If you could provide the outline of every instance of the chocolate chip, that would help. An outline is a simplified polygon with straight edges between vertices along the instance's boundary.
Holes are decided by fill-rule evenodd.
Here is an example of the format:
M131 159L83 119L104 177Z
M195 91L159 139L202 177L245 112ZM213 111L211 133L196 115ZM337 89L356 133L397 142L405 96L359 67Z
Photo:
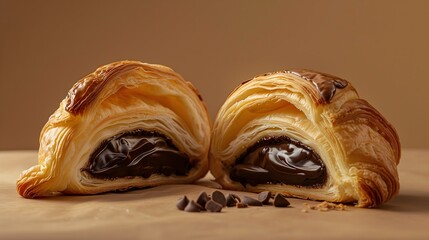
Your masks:
M282 194L278 193L276 195L275 193L274 200L274 206L277 207L287 207L291 204L290 203Z
M210 200L210 197L208 196L206 192L201 192L199 196L196 201L199 205L204 206L206 205L204 204L208 203L206 202Z
M189 202L189 198L188 200L187 196L184 196L182 197L177 201L176 206L179 210L184 210L188 204Z
M271 193L269 191L266 191L259 193L258 198L258 200L264 204L265 205L267 205L268 204L270 199L271 199Z
M219 191L218 192L217 190L213 192L211 196L214 201L222 205L222 207L225 207L227 202L225 197L223 193Z
M213 200L209 200L209 202L208 200L205 206L206 210L210 212L221 212L221 211L223 207L221 204Z
M243 196L243 198L241 202L246 204L250 206L262 206L263 204L259 201L253 198L247 196Z
M237 208L246 208L249 206L247 204L240 202L239 201L236 205Z
M204 208L200 205L199 204L192 200L193 201L190 201L187 205L184 210L186 212L201 212Z
M269 204L269 200L272 198L272 194L268 191L265 191L258 194L258 200L254 198L246 196L243 196L241 200L237 194L229 193L226 197L221 191L215 190L217 191L212 192L211 198L206 192L201 192L197 200L197 201L192 200L191 202L186 195L178 199L176 206L179 210L183 210L187 212L199 212L203 211L216 212L221 212L223 207L227 206L230 207L235 206L238 208L246 208L249 206L263 206L263 204ZM273 205L276 207L286 207L291 206L289 202L283 194L277 193L274 197L274 201ZM200 202L205 204L203 206Z
M226 206L228 207L232 207L236 206L237 203L241 201L241 199L235 194L228 194L226 198Z

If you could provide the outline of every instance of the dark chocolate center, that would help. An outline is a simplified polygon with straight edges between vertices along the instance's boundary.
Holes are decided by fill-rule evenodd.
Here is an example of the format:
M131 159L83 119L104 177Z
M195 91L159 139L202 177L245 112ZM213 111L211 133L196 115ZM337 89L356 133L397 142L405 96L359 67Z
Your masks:
M258 184L265 184L269 183L276 184L280 183L289 185L310 186L315 186L322 185L326 180L326 168L319 156L311 148L300 142L285 136L278 137L264 138L260 140L246 152L242 156L238 158L230 173L230 178L235 181L239 181L244 186L248 184L255 186Z
M168 176L173 174L181 176L187 175L192 165L187 155L181 152L172 144L171 140L159 133L140 130L130 132L122 133L103 142L94 153L90 157L89 165L83 170L89 172L93 177L102 179L111 178L117 178L133 176L140 176L147 178L154 174L161 174Z

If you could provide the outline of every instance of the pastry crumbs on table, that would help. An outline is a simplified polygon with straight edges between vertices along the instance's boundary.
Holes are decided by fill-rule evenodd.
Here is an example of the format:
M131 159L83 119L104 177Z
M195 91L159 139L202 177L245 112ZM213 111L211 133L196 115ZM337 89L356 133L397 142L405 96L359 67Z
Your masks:
M339 211L343 211L347 210L347 206L341 203L337 204L338 203L333 203L325 201L315 205L311 205L311 206L307 203L303 203L304 207L302 210L302 212L308 212L308 210L317 210L323 212L334 210Z

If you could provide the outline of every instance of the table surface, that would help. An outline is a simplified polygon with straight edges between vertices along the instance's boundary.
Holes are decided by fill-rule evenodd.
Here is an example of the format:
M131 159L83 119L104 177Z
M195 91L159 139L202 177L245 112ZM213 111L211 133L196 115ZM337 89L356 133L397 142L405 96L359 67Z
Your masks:
M12 151L0 152L0 239L164 239L168 238L177 239L274 239L282 238L295 239L311 238L360 239L429 239L429 150L403 150L399 171L401 187L399 195L377 209L362 209L351 206L345 211L335 211L321 212L314 210L303 212L306 204L315 205L319 202L290 198L291 208L276 208L269 206L240 209L234 208L224 208L221 213L189 213L176 210L175 204L178 198L184 195L195 200L201 191L210 192L219 185L211 181L210 175L194 184L161 186L157 187L120 193L111 193L87 196L62 196L34 200L21 198L15 190L15 182L20 173L37 162L37 151ZM251 193L235 192L239 195L257 196ZM224 193L234 192L225 189Z

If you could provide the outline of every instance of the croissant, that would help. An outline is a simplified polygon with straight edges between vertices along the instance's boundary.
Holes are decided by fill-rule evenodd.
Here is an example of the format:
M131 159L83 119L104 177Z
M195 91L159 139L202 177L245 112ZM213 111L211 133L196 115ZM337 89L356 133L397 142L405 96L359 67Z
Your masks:
M103 66L77 82L48 121L41 132L38 159L38 164L23 172L17 182L17 192L27 198L56 195L60 193L69 194L91 194L175 183L190 183L204 176L208 171L208 152L210 141L210 122L207 110L200 95L192 85L168 67L132 61L122 61Z
M399 190L399 182L397 168L400 158L400 143L397 133L392 125L373 107L366 101L360 98L357 92L349 82L333 75L307 70L292 70L264 74L244 82L231 93L219 111L214 123L209 158L210 170L218 183L227 189L256 192L269 191L299 198L355 204L359 207L375 207L391 199Z

